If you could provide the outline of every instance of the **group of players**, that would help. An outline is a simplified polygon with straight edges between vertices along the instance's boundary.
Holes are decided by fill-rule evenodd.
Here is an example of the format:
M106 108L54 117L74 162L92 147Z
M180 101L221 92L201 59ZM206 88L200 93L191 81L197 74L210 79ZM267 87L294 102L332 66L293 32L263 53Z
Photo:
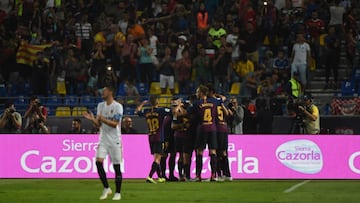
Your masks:
M188 102L184 102L180 99L174 98L171 101L171 109L159 106L159 98L156 96L151 96L149 101L144 101L137 107L135 113L146 118L149 132L149 143L151 154L155 157L146 181L152 183L161 183L167 181L195 181L199 182L203 181L202 177L203 159L203 154L207 144L209 151L211 171L211 177L207 181L232 181L227 153L228 143L228 129L226 121L226 116L231 116L232 112L224 105L225 97L221 95L217 95L212 85L201 85L197 88L196 95L191 96ZM190 171L191 163L191 159L194 149L196 156L196 177L192 180ZM174 176L176 153L179 153L178 166L179 179ZM169 154L169 177L165 177L166 161ZM152 178L156 172L158 177L157 182ZM150 107L145 107L146 104L150 104Z
M196 174L195 181L202 181L203 153L207 144L209 149L211 172L210 181L225 180L231 181L228 157L227 158L228 138L227 126L225 118L232 114L225 106L223 102L226 98L220 95L216 95L214 89L211 85L205 86L202 85L197 88L196 96L192 96L189 103L185 104L180 100L172 98L171 109L159 107L159 98L153 95L150 99L151 108L143 108L149 101L144 101L137 107L136 112L141 116L145 116L149 130L149 138L150 150L154 158L147 181L151 183L166 182L165 174L167 154L170 154L169 163L170 176L168 180L173 181L179 180L174 176L175 160L176 152L180 153L180 157L178 161L178 168L180 180L185 181L191 180L190 171L191 157L194 149L196 153ZM103 200L112 194L103 165L104 160L109 153L115 172L115 193L112 200L121 200L122 173L120 167L122 156L121 127L120 123L123 115L123 106L114 99L114 87L106 86L103 90L102 97L104 101L98 104L96 117L91 111L83 112L84 117L89 120L100 129L99 140L99 144L96 153L96 165L98 174L104 188L99 199ZM156 171L158 178L156 182L152 177Z

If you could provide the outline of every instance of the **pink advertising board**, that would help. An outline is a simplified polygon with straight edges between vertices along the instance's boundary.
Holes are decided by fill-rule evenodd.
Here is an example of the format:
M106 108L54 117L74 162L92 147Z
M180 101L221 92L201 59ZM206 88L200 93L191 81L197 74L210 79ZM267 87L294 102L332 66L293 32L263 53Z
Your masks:
M324 136L278 135L230 135L229 140L229 156L233 178L248 179L360 179L360 136ZM0 135L0 178L96 178L97 176L94 158L98 137L97 135L72 135ZM123 158L122 169L124 178L146 178L152 160L148 147L147 135L123 135ZM204 156L203 178L208 177L210 170L208 157ZM111 178L113 171L110 161L106 161L105 168ZM195 163L193 159L192 166L192 177L195 173Z

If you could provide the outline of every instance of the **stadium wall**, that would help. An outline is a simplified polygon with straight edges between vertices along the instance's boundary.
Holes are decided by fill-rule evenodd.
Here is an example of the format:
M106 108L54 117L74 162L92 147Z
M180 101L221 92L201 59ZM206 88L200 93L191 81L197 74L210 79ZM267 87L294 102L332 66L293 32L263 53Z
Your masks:
M240 136L230 135L228 148L231 170L233 178L244 179L360 179L360 136L345 135L341 136L328 135L320 136L294 135L283 136L275 135L246 135ZM86 135L58 134L48 135L2 134L0 138L0 159L2 163L0 170L0 178L97 178L94 155L97 145L98 135ZM124 178L146 178L152 159L148 147L148 137L144 135L122 135L123 153L122 170ZM205 155L202 175L205 179L210 176L210 170L209 159ZM114 174L114 171L108 158L104 164L106 172ZM195 168L195 160L193 156L192 163L192 175L194 178Z

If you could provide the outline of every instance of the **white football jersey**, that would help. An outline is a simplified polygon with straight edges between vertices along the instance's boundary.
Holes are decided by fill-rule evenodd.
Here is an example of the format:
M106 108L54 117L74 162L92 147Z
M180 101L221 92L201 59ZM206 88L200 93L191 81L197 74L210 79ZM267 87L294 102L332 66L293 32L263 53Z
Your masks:
M114 101L109 105L107 105L106 102L102 102L98 104L97 111L97 115L100 115L107 119L111 120L115 120L119 122L119 123L116 128L114 128L110 126L103 123L102 122L100 128L100 132L99 143L101 144L114 145L121 144L121 122L123 114L123 106L119 103L115 101Z

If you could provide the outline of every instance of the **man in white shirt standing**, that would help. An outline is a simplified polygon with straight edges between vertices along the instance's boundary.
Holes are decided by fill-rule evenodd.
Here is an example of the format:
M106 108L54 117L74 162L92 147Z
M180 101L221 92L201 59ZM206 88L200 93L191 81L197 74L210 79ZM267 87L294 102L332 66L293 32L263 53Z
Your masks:
M101 181L104 187L103 193L100 197L100 201L106 199L108 195L112 194L112 191L109 186L106 175L103 165L103 161L109 153L114 168L115 174L115 178L116 192L112 200L121 200L121 194L122 174L120 168L120 164L122 160L122 155L121 128L121 122L123 114L123 108L121 104L114 100L114 87L105 86L103 90L102 97L104 101L99 103L97 107L97 112L96 117L90 112L83 112L84 117L93 122L96 126L100 128L99 145L96 154L96 164L98 173Z
M308 43L306 42L303 34L299 34L298 33L296 42L293 46L292 54L291 59L291 77L293 77L293 72L298 72L300 75L300 79L303 89L306 85L307 81L306 75L307 77L307 68L310 64L310 56L311 58L310 51L310 47Z

